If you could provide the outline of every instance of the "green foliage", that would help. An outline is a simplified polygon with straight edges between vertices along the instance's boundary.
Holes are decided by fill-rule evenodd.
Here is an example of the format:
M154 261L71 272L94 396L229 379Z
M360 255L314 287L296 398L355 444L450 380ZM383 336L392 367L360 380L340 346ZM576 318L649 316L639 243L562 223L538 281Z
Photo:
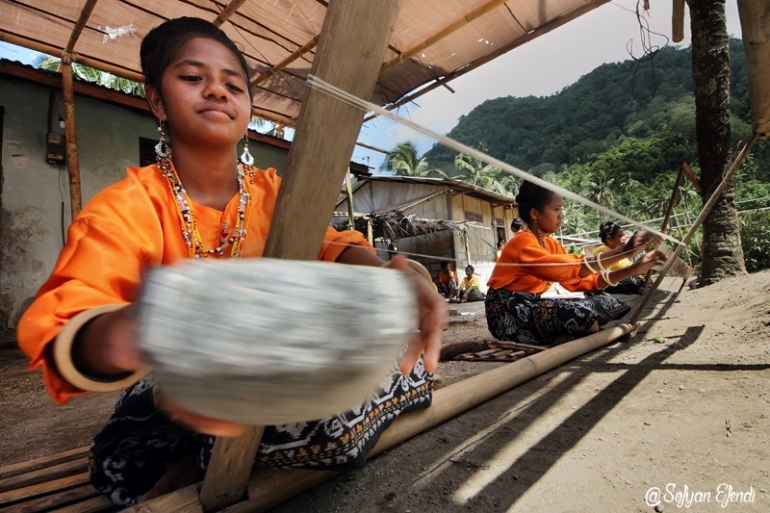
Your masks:
M770 268L770 211L757 211L744 214L739 217L739 221L741 233L741 240L746 268L749 272L753 272L764 269Z
M431 177L446 178L446 175L440 169L430 169L426 158L419 158L417 154L416 143L409 141L405 141L397 145L385 158L383 162L380 166L380 170L394 173L401 176Z
M73 63L72 66L74 76L79 79L84 81L93 83L109 89L144 98L145 94L143 84L107 73L78 63ZM36 63L36 67L42 69L50 71L58 71L61 59L50 56L42 56Z

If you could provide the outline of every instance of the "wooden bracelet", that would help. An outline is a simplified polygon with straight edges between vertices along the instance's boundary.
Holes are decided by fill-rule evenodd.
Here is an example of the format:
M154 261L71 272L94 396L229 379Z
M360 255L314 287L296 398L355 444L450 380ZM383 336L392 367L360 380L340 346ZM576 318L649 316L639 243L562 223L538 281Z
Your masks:
M605 270L600 273L607 286L613 286L611 287L617 286L619 282L614 283L610 280L609 276L610 272L609 270Z
M602 265L600 257L601 253L595 257L595 262L601 271L606 271L609 269L607 269Z
M591 265L588 260L588 257L585 257L583 262L588 270L593 274L597 273L598 271L593 267Z
M61 376L72 385L82 390L92 392L110 392L120 390L137 382L149 372L149 368L143 368L133 372L127 372L112 376L97 377L84 375L75 365L72 356L72 348L78 331L90 321L100 315L118 310L126 306L125 304L107 304L81 312L68 321L54 340L52 353L54 362Z

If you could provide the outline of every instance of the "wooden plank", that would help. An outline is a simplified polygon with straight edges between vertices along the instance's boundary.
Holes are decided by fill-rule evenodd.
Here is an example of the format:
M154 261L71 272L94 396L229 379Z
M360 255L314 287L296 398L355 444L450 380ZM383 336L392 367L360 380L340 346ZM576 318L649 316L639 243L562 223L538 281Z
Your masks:
M197 485L191 485L168 494L155 498L151 500L122 510L122 513L200 513L204 512L199 502L199 486Z
M90 447L86 446L67 451L31 460L10 465L4 467L0 467L0 479L6 478L29 472L54 465L83 457L87 455Z
M16 488L0 493L0 506L66 489L90 483L89 475L88 471L83 473L77 474L47 481L34 485Z
M3 508L3 513L24 513L48 511L55 509L61 509L68 510L69 505L99 495L92 485L88 484L79 487L71 488L65 491L32 500L9 506Z
M6 478L0 480L0 492L4 492L12 489L33 485L54 479L67 476L85 471L88 469L87 459L78 459L49 467Z
M218 438L215 443L215 449L212 454L200 494L200 500L207 510L215 510L237 502L245 498L245 492L249 477L265 426L254 426L248 428L246 433L242 436L237 438Z
M95 513L105 511L114 511L116 507L107 497L99 493L98 495L83 501L68 505L64 507L51 510L51 513Z
M315 90L309 90L303 102L299 120L287 162L263 256L303 260L311 260L317 257L363 120L364 112ZM371 98L402 0L386 0L374 2L348 2L332 0L325 17L311 74L360 98ZM219 509L228 504L223 500L242 497L253 463L235 455L256 454L259 440L253 428L246 436L234 439L218 438L215 442L211 463L204 481L200 501L206 511ZM300 237L297 232L297 226L302 227Z

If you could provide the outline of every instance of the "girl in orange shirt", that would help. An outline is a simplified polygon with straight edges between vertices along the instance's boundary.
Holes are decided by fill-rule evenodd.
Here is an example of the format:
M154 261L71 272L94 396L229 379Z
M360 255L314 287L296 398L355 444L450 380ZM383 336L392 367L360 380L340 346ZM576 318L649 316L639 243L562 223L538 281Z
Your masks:
M55 269L18 325L18 338L33 367L42 366L49 392L59 402L88 391L122 390L112 418L91 445L91 479L95 487L123 506L133 504L200 480L207 465L214 435L231 436L241 433L243 426L201 416L176 406L159 394L152 373L142 378L143 361L135 341L135 306L131 305L139 289L143 271L151 265L166 265L183 258L229 258L261 256L281 182L275 171L252 169L253 159L244 151L242 166L237 162L237 145L247 132L252 102L247 64L233 42L214 24L194 17L169 20L148 33L140 45L147 101L160 126L156 165L128 169L126 178L96 195L73 223ZM255 463L268 466L343 469L363 463L384 429L402 412L427 407L431 399L431 377L440 353L442 325L446 322L446 304L425 279L414 279L420 312L420 335L411 342L395 372L370 401L351 411L312 422L266 427ZM327 231L319 259L359 265L383 265L360 233ZM408 273L404 258L397 258L392 265Z
M596 291L615 284L631 275L641 274L666 260L664 254L658 251L649 252L628 268L610 271L610 266L621 259L633 256L658 239L652 233L642 231L634 233L623 246L594 257L584 257L567 253L564 247L548 235L558 231L563 221L563 200L559 195L529 182L523 182L516 200L519 206L519 215L528 227L518 233L506 244L489 280L485 305L488 327L492 335L498 339L538 345L553 344L598 331L600 325L623 316L631 309L613 296L599 294L584 299L556 298L541 298L552 283L556 281L570 291Z

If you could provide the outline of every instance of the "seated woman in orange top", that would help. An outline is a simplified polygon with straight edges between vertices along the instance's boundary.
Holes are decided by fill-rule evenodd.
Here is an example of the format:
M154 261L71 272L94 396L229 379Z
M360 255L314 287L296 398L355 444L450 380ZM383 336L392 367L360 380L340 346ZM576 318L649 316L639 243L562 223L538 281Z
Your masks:
M556 281L570 291L594 291L612 285L629 276L642 273L665 260L665 256L659 251L649 252L628 268L610 271L610 266L618 260L638 253L658 239L650 232L636 232L622 247L594 257L584 257L567 253L564 247L548 235L558 231L563 219L563 201L559 195L529 182L524 182L516 199L520 216L527 225L527 229L517 232L504 248L489 280L485 305L488 327L492 335L498 339L545 346L599 331L600 325L623 316L631 309L612 296L602 294L582 299L540 297Z
M91 445L90 468L92 484L116 504L130 505L200 480L210 458L213 436L239 435L243 426L198 415L168 401L150 373L142 378L140 370L145 366L136 341L136 300L143 272L153 265L168 265L182 259L258 257L262 256L281 182L274 169L263 171L252 167L253 159L245 152L239 165L237 146L246 133L252 110L248 65L234 43L216 25L198 18L176 18L165 22L145 35L140 48L148 105L160 124L156 164L140 168L128 168L127 177L96 195L72 224L55 268L18 325L18 340L34 367L42 366L49 391L58 403L89 391L123 390L110 420ZM255 465L339 470L362 464L382 432L402 412L430 406L431 382L441 347L441 329L446 320L446 303L424 279L414 279L414 292L419 306L420 336L411 341L397 371L383 379L381 390L356 408L324 419L265 428L255 461ZM329 227L317 259L355 265L384 265L360 233L351 230L339 233ZM392 266L409 273L404 258L397 257Z

